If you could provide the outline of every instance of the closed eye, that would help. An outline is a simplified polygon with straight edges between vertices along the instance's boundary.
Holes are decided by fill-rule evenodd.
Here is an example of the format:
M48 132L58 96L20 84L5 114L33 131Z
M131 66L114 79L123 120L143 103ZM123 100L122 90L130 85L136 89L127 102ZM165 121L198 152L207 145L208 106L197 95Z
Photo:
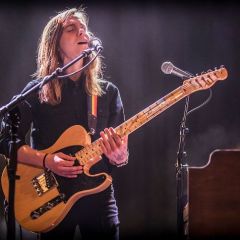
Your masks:
M65 27L65 31L70 32L75 30L76 29L75 25L71 24L73 25L67 25L69 26Z

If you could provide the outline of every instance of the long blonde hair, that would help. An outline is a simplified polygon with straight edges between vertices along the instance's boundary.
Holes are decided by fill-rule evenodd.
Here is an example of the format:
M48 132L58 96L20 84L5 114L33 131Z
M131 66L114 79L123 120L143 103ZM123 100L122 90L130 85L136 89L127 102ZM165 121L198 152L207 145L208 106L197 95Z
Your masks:
M88 19L84 9L82 8L77 9L73 8L58 13L55 17L51 18L45 27L41 36L38 48L37 63L37 71L33 76L41 79L55 71L58 67L62 66L62 61L58 50L60 38L63 30L63 24L68 18L73 16L79 19L86 27L88 23ZM100 96L104 92L101 88L102 66L101 58L98 56L88 68L84 72L86 76L86 80L85 89L88 94L92 94ZM45 102L52 105L58 105L61 101L61 88L62 84L60 79L55 79L44 85L42 89L39 93L39 97L41 102ZM87 30L89 35L92 36L94 35L88 30Z

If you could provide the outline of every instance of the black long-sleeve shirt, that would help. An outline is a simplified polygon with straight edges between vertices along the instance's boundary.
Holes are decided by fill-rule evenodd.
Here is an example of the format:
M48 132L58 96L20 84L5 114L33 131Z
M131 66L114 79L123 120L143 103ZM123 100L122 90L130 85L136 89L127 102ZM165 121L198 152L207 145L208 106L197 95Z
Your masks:
M82 125L89 133L88 125L87 110L87 95L84 88L84 80L82 80L75 82L69 79L63 80L62 93L62 100L60 104L54 106L44 103L40 103L37 93L31 96L19 106L20 112L20 126L18 132L18 148L22 145L26 144L25 137L30 127L30 146L38 150L45 149L52 145L65 130L71 126L76 125ZM102 83L104 93L102 97L98 97L98 112L96 133L92 138L93 141L99 137L99 132L105 128L110 126L115 127L124 121L124 113L121 99L117 88L111 83L106 81ZM8 156L10 136L7 128L3 126L0 142L0 153ZM27 85L23 92L30 88L32 85L36 84L36 79ZM8 121L4 118L4 122Z
M87 105L87 95L84 86L84 79L75 82L69 79L64 79L62 87L62 99L60 104L54 106L40 102L36 93L31 95L19 106L20 116L20 126L18 132L18 147L26 144L25 137L30 128L30 144L32 148L39 150L45 149L51 146L65 130L73 125L81 125L89 132L87 114L88 110ZM98 98L97 124L96 133L92 138L92 140L98 139L100 131L107 127L115 127L124 121L124 114L123 107L119 92L116 86L109 82L103 80L102 85L104 94ZM80 201L86 205L86 209L90 208L97 213L98 211L104 211L107 216L117 217L117 208L113 192L113 187L111 187L104 191L104 192L89 196ZM8 120L5 117L2 127L0 145L0 153L8 156L10 138L8 129L4 123ZM105 157L98 163L92 167L92 172L104 172L111 173L112 166ZM23 91L31 87L37 80L30 82ZM119 221L115 218L114 222ZM99 209L101 205L101 210Z

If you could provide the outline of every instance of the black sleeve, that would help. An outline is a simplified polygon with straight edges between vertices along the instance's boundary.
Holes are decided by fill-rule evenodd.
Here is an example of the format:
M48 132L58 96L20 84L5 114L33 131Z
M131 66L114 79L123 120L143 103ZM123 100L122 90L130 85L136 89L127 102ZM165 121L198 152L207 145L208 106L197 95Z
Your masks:
M109 87L110 95L111 96L109 100L110 100L109 110L108 127L112 127L114 128L118 126L122 123L123 123L125 119L124 110L123 104L121 98L120 93L117 87L111 83L110 83L108 87ZM103 155L103 158L108 167L108 171L111 173L117 167L109 163L109 161L105 155Z
M17 131L17 149L22 146L26 144L25 138L28 131L30 127L32 120L32 113L31 108L33 103L33 99L37 99L37 95L38 94L34 93L32 95L28 97L25 101L21 102L14 110L14 112L18 114L20 120L19 123L19 127ZM0 134L0 154L7 156L5 157L9 157L9 153L10 139L11 138L10 133L10 127L11 121L8 114L6 114L1 121ZM32 86L37 83L36 80L31 82L23 89L22 93L26 91Z
M110 112L108 124L109 127L116 127L122 123L125 119L123 104L121 98L118 88L115 87L110 104Z

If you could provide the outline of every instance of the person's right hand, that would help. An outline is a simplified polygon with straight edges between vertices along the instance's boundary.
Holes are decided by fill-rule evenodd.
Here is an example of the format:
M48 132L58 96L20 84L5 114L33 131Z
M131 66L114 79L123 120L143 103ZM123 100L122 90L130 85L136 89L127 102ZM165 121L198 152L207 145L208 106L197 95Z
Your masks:
M48 154L46 158L45 163L46 168L50 169L50 170L58 175L69 178L76 178L79 173L80 175L83 171L83 167L81 166L73 166L76 159L76 157L73 157L65 154L61 152L53 154Z

